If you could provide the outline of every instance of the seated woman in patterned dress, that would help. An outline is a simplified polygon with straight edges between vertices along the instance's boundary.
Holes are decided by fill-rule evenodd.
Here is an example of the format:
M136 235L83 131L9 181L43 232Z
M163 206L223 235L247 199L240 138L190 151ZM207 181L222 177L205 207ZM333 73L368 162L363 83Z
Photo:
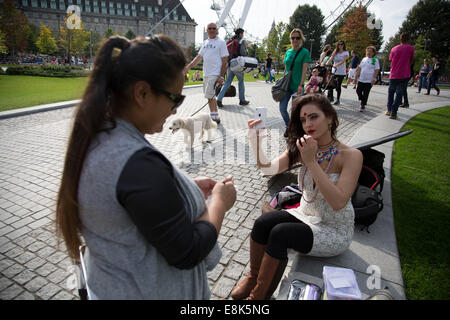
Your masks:
M287 149L279 156L270 162L261 149L263 137L255 127L261 120L249 120L249 138L251 147L258 166L265 175L274 175L282 172L300 162L302 166L298 178L303 194L299 208L271 212L263 214L255 221L250 240L250 271L246 278L236 286L231 295L235 299L269 299L279 283L287 262L287 249L293 249L303 254L321 257L329 257L338 255L347 250L353 238L354 222L354 212L351 202L351 197L355 189L362 166L363 157L360 151L344 144L335 137L338 124L337 114L326 97L318 94L311 94L294 99L288 131Z

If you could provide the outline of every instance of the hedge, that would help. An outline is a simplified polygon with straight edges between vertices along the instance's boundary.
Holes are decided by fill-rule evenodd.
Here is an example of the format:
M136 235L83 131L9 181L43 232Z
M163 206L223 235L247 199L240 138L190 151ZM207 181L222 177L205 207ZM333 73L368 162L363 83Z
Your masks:
M9 66L6 72L7 75L28 75L33 76L56 77L84 77L89 76L90 72L89 70L85 70L82 66L70 65L15 65L13 66Z

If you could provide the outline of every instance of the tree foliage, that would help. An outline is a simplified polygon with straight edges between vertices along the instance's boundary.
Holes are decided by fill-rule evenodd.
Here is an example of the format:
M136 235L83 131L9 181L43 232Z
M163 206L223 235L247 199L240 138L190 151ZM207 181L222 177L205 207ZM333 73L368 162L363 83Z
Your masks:
M281 62L283 61L283 57L285 53L290 45L289 33L288 29L288 25L282 22L279 22L274 29L263 42L266 47L268 53L271 53L274 61Z
M346 11L340 19L334 24L332 28L326 37L325 44L330 44L331 46L335 46L338 40L339 34L339 30L343 28L346 22L346 20L350 15L354 14L358 7L353 7ZM378 27L368 31L371 39L371 44L375 46L380 51L384 41L382 34L382 30L383 26L381 22L379 29ZM370 15L375 19L377 18L374 14L367 10L367 8L363 7L364 13L367 15L365 20L360 23L367 23L367 16ZM352 48L348 48L351 50Z
M28 52L36 53L39 52L39 48L36 46L36 42L39 36L40 32L40 28L32 23L28 23L24 28L24 31L27 42L28 42L27 51Z
M130 40L134 39L136 37L135 33L131 30L130 29L125 33L125 37Z
M6 54L8 53L8 49L5 43L5 36L1 29L0 30L0 54Z
M114 34L113 30L109 27L105 30L104 35L105 39L107 39L112 36L114 35Z
M79 55L85 53L89 47L90 41L90 35L89 31L84 30L83 26L80 22L80 28L67 28L66 24L60 25L60 30L59 45L65 52L70 61L72 55ZM66 21L70 18L70 14L66 17Z
M288 27L289 31L295 28L301 29L306 39L305 43L302 46L309 50L312 48L311 57L319 57L322 46L322 38L325 34L326 29L324 23L324 17L320 9L315 5L311 6L307 4L303 5L299 5L290 18L290 22Z
M431 52L432 55L438 55L443 62L449 55L450 50L449 46L450 32L450 2L446 0L420 0L410 10L405 20L399 30L398 34L405 32L409 33L412 39L411 44L415 43L420 34L426 42L426 49Z
M5 35L1 29L0 27L0 54L7 54L8 52L8 47L6 46ZM1 15L0 17L0 22L1 20Z
M58 50L58 49L55 38L52 35L51 29L45 26L46 25L41 25L40 28L40 33L38 38L36 42L36 46L38 47L40 52L46 54L52 54Z
M348 49L353 50L361 57L365 55L365 48L370 45L374 44L370 34L370 30L367 26L367 20L368 16L365 12L364 8L361 6L356 8L353 12L346 17L344 25L338 31L338 35L340 40L344 40Z
M12 55L15 55L16 52L22 52L26 50L28 45L28 42L26 38L26 33L24 29L27 24L27 18L21 11L17 9L15 3L11 0L4 0L0 7L0 15L1 13L0 26L1 30L5 33L5 43Z
M417 45L416 50L419 49L419 55L421 51L423 47L423 54L427 56L428 52L432 56L437 55L442 63L447 62L447 72L450 67L448 61L450 57L449 41L450 37L450 2L443 0L419 0L410 10L398 31L393 37L391 37L385 47L384 53L387 63L390 51L394 46L400 44L400 34L404 32L408 33L411 38L410 44ZM423 58L420 62L416 52L416 63L423 63ZM423 40L418 37L421 36Z
M415 72L419 72L421 67L423 64L424 59L428 59L430 64L432 64L431 57L431 52L425 49L425 43L422 35L419 35L415 43L415 53L414 70Z
M257 60L261 62L265 61L267 53L266 52L263 44L261 44L256 42L249 45L248 46L248 55L253 57L257 58Z

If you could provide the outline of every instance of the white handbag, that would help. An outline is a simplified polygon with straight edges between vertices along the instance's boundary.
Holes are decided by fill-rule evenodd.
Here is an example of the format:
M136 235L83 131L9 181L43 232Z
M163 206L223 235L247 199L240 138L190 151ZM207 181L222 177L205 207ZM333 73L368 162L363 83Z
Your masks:
M257 59L253 57L239 56L235 58L230 60L230 70L235 73L238 73L249 72L258 67L258 63Z

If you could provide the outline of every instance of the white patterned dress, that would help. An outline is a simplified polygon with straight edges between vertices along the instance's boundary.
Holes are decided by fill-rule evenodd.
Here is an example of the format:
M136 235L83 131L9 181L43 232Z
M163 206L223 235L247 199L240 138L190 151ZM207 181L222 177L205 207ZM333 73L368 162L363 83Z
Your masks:
M352 240L354 231L354 210L350 199L342 209L335 211L328 203L319 190L314 201L309 203L303 197L300 203L300 207L293 209L287 209L286 211L308 225L312 230L314 239L312 249L307 255L319 257L329 257L338 255L348 249ZM313 178L303 165L298 176L299 185L302 186L302 178L306 171L304 179L303 194L309 202L314 198L315 191L313 188ZM339 173L332 173L327 175L331 181L336 184L339 177Z

